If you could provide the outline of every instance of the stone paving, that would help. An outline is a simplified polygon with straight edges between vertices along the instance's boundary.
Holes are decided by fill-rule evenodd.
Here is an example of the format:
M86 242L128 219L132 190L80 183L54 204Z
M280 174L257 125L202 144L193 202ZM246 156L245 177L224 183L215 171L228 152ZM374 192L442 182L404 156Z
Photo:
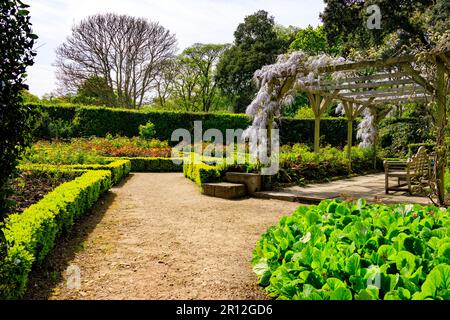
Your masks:
M286 188L282 190L274 192L270 192L265 195L270 198L302 202L302 197L306 200L313 199L321 200L325 199L342 198L351 198L353 199L364 198L371 202L379 202L388 204L399 203L406 203L431 204L431 201L426 197L416 195L412 196L405 192L392 192L388 195L385 194L385 177L384 173L360 176L321 184L313 184L302 187L297 186Z

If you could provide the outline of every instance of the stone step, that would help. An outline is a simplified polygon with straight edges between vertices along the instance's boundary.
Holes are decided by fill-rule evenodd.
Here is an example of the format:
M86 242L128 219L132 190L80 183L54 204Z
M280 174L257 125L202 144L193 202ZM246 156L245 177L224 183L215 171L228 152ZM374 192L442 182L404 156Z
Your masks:
M310 196L300 195L294 193L275 191L264 191L262 192L257 192L253 194L253 197L263 199L279 200L292 202L296 202L306 204L319 204L324 198Z
M261 191L262 183L262 179L260 174L249 173L227 172L225 176L224 180L231 183L244 184L247 188L249 195L253 195L256 191L257 192Z
M221 182L219 183L206 183L202 185L202 193L206 195L220 198L229 199L236 199L244 197L247 195L247 190L246 185L242 184L233 183L225 182Z

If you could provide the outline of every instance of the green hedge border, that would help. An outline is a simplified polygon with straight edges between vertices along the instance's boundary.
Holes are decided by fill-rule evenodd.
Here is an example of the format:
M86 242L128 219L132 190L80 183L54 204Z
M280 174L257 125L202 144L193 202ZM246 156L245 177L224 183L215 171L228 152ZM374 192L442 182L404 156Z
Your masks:
M75 221L89 209L112 185L111 170L98 170L96 171L88 171L71 181L61 185L45 196L42 200L26 209L20 214L12 214L5 220L3 230L6 241L6 252L0 263L0 299L18 299L25 293L29 274L33 266L41 263L53 247L61 234L71 229ZM71 168L65 168L60 171L71 171ZM73 171L80 171L75 169Z
M183 172L183 158L173 158L151 157L121 157L120 159L132 162L131 163L131 172ZM174 160L178 160L178 163L175 163Z
M203 183L209 183L220 182L222 179L222 174L226 166L223 164L213 165L204 163L205 159L200 156L194 156L192 153L191 156L184 158L183 165L183 175L187 178L194 182L199 186L201 191L203 191Z
M202 121L203 131L213 128L220 130L226 138L226 129L246 129L251 123L250 118L244 114L230 114L170 111L142 110L134 110L104 107L67 105L65 106L28 104L30 108L36 112L43 111L47 112L51 120L62 120L72 124L74 131L74 136L93 136L104 137L107 133L123 135L130 137L139 135L138 127L150 121L155 125L156 137L161 140L166 140L173 145L179 143L170 141L173 131L180 128L184 128L193 134L194 126L194 121ZM315 119L282 118L277 120L280 131L280 139L281 145L287 144L302 143L313 146ZM330 118L321 118L321 144L326 145L345 147L347 139L347 120L343 118ZM358 121L354 121L354 142L355 144Z

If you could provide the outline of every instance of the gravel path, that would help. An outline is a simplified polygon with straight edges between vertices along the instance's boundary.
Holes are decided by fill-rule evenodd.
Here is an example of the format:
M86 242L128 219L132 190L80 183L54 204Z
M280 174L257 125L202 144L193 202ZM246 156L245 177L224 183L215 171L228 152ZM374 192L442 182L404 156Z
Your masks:
M63 239L42 268L34 272L30 281L29 299L266 299L265 295L257 285L250 263L254 246L260 235L270 226L276 224L280 217L290 214L299 204L272 200L247 199L236 201L231 201L203 196L195 185L180 174L162 173L135 173L118 187L113 188L93 212L79 223L70 237ZM67 289L66 270L68 266L77 266L81 272L81 289Z

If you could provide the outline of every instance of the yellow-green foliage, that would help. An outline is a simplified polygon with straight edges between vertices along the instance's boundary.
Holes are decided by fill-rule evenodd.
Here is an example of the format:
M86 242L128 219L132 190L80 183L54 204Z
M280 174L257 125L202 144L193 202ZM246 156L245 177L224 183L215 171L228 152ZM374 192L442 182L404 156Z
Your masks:
M203 183L207 183L216 182L220 181L222 168L219 166L214 166L208 165L202 162L194 161L186 161L186 157L183 166L183 173L185 177L193 181L201 188Z
M34 164L22 165L17 168L24 170L50 170L54 169L59 170L81 170L85 171L92 170L110 170L112 175L112 182L114 185L119 183L125 175L126 176L131 170L131 161L122 159L118 160L112 159L110 163L106 164L95 164L73 165L56 165L38 164Z
M26 209L23 213L10 215L5 221L3 228L6 244L6 251L0 262L0 299L13 299L21 297L25 291L29 273L33 265L41 262L53 247L56 241L61 234L70 230L76 220L90 208L99 198L105 192L111 187L111 172L107 170L99 170L87 172L72 181L62 184L45 196L42 200Z

